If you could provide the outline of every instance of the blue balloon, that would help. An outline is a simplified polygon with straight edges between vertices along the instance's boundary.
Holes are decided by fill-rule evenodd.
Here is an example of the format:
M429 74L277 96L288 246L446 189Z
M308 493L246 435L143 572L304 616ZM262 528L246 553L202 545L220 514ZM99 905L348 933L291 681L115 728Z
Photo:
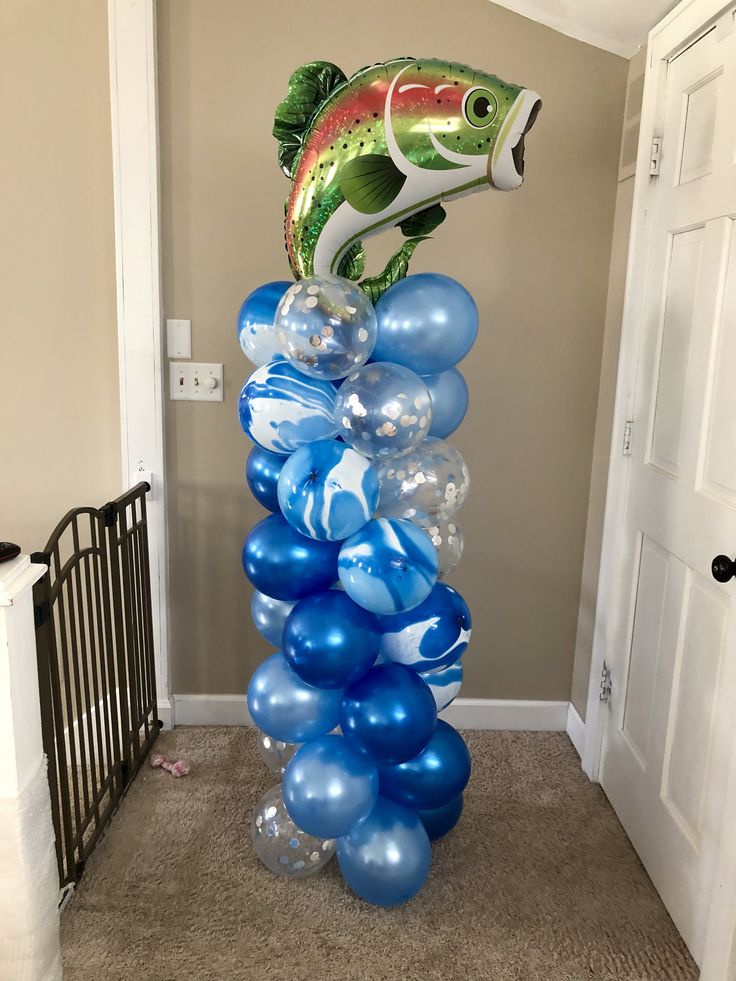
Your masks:
M370 815L350 833L337 841L337 856L341 872L348 886L363 899L372 904L385 907L396 906L409 900L420 890L428 877L431 861L431 847L429 838L419 818L410 810L379 796L376 806Z
M440 712L451 704L458 695L462 685L463 677L463 671L462 660L448 666L420 673L419 677L427 684L434 697L438 712Z
M447 834L458 822L463 809L463 796L461 794L439 808L420 810L416 812L426 830L430 840L436 840Z
M285 292L293 283L286 281L275 281L259 287L250 293L241 306L237 321L237 333L239 343L244 354L258 366L283 358L274 326L274 319L278 305Z
M460 426L467 412L469 401L468 387L462 373L454 367L440 373L424 377L423 379L429 391L432 404L432 419L429 431L429 436L445 439L449 436Z
M386 615L413 608L421 603L430 593L437 580L438 570L437 554L429 536L421 529L408 520L379 518L371 520L358 532L345 541L339 553L338 569L340 581L348 595L359 605L375 613Z
M471 760L466 744L458 732L444 720L438 720L434 733L425 748L414 759L394 765L383 765L379 767L381 793L406 806L419 810L439 808L448 803L465 789L470 776Z
M247 702L250 714L257 727L274 739L292 743L301 743L325 734L335 728L338 722L342 691L319 689L304 683L291 669L281 653L275 653L261 663L252 676L248 687Z
M278 648L282 647L282 637L284 625L288 616L297 604L297 600L278 600L256 590L253 594L251 602L251 613L254 624L266 641L273 646Z
M424 273L407 276L388 289L376 305L378 328L377 340L372 357L374 361L391 361L405 366L420 375L431 375L446 371L462 360L470 351L478 332L478 311L471 295L460 283L442 274Z
M337 580L337 559L340 547L337 543L319 542L301 535L290 526L283 516L273 514L263 519L252 528L243 545L242 562L245 573L257 590L275 599L286 600L296 600L328 588Z
M304 831L319 838L335 838L346 834L369 815L375 806L378 794L378 772L370 760L352 751L341 736L325 735L301 747L287 765L283 781L283 797L287 812L296 825Z
M283 632L283 653L293 670L309 684L326 688L344 688L360 679L372 666L378 654L381 636L376 616L358 606L342 591L330 590L309 596L300 601L289 616Z
M252 494L261 505L272 512L279 513L279 505L277 491L277 487L279 476L287 458L282 455L273 453L256 445L251 450L246 461L246 480Z
M412 610L378 618L382 632L381 653L384 660L391 660L421 673L450 665L462 657L470 640L472 623L469 608L460 594L446 583L437 583L424 601Z
M278 482L278 501L282 512L291 525L304 535L320 540L341 541L356 533L370 519L378 504L379 484L377 474L367 459L344 443L333 440L320 440L299 448L285 463Z
M333 437L338 432L333 413L336 395L334 386L329 382L309 378L284 361L274 361L257 369L244 384L239 397L238 409L241 426L248 437L262 448L278 454L289 455L300 447L314 440Z
M343 734L350 745L363 750L380 763L393 764L411 760L419 754L430 741L437 721L437 713L434 698L428 687L416 673L396 664L381 664L370 669L365 676L346 690L340 713L340 723Z

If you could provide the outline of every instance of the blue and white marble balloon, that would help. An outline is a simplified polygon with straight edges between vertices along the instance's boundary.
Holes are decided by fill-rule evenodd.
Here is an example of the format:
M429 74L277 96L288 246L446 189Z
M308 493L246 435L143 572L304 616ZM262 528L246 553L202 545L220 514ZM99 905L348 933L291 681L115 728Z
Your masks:
M462 661L460 660L448 666L418 674L425 682L430 689L435 700L438 713L448 707L458 695L462 685L463 677L463 668Z
M334 387L328 382L308 378L284 361L276 361L260 367L247 380L240 394L238 409L241 425L247 436L264 449L287 456L311 441L333 437L338 432L333 413L336 393Z
M238 340L242 351L251 361L259 367L271 361L283 358L274 326L274 319L279 302L291 283L287 281L278 281L265 284L252 291L244 301L238 314L237 327Z
M378 503L379 487L378 478L369 460L345 444L335 440L320 440L302 447L289 457L282 469L278 482L278 502L284 516L291 525L302 534L318 540L341 541L356 533L371 517Z
M438 567L435 549L426 533L411 522L397 519L372 519L357 533L346 540L340 551L338 561L338 574L345 591L359 605L373 612L386 615L413 608L421 603L430 593L437 580Z
M472 624L470 612L463 598L455 589L444 583L437 583L425 600L413 609L392 615L379 617L379 624L382 631L380 650L382 657L418 672L422 672L450 665L461 658L466 651L471 634Z

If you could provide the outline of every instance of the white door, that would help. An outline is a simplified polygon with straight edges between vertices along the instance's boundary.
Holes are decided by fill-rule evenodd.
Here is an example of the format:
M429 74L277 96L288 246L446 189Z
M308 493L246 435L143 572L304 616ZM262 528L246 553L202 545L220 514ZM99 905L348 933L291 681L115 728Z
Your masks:
M667 69L661 169L647 204L650 248L634 404L634 425L619 568L625 584L613 627L611 704L605 728L600 781L678 928L698 963L702 956L730 755L736 741L736 578L722 584L712 574L712 559L722 553L736 559L736 34L723 30L724 21L673 59Z

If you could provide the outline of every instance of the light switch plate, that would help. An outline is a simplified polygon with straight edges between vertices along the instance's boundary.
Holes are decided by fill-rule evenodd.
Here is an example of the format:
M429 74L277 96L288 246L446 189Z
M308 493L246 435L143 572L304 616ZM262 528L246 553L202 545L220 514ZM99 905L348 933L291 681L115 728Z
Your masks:
M203 402L222 402L224 397L223 374L223 365L170 361L169 365L170 371L170 400L185 400Z
M191 321L187 320L167 319L166 323L167 335L167 352L168 358L191 358Z

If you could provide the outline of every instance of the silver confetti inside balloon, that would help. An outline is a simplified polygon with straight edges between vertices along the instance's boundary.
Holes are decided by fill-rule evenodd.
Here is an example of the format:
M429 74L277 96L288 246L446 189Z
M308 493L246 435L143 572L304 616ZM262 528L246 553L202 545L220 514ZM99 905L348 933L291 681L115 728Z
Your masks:
M452 572L459 563L463 554L464 538L462 530L454 518L439 520L434 517L417 521L430 537L437 553L439 572L439 578L444 578Z
M467 496L470 482L468 469L462 456L456 447L446 441L430 437L409 453L396 460L381 461L376 467L381 486L377 515L385 517L404 518L417 521L425 528L448 519L461 507Z
M254 810L251 820L251 837L256 854L266 867L275 874L290 878L302 878L317 872L329 862L336 850L335 839L322 839L307 834L297 827L287 813L282 796L282 785L278 784L264 794Z
M262 731L257 729L257 744L260 755L270 770L278 775L282 775L288 762L297 750L301 744L294 744L275 739Z

